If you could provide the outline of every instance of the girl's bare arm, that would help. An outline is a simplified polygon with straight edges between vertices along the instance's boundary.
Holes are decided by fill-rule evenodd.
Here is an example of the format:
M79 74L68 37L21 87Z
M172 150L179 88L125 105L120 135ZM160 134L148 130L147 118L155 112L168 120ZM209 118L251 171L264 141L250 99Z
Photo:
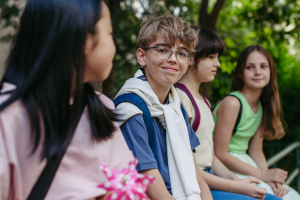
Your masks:
M213 157L212 166L212 170L214 173L216 175L220 177L232 180L239 180L239 178L224 165L216 156L213 150Z
M210 191L210 189L207 184L203 178L200 174L200 172L197 165L194 155L193 156L194 163L197 179L201 192L200 194L201 198L202 199L209 200L213 200L212 195ZM192 154L194 153L192 152L191 152Z
M215 130L214 141L214 150L216 155L221 162L229 169L236 172L241 174L250 175L254 177L261 178L262 170L251 166L241 161L228 153L229 145L231 140L233 128L237 118L240 107L239 101L234 97L228 96L223 100L221 104L217 109L216 114L218 118Z
M157 200L163 199L170 200L176 200L172 196L168 191L166 187L162 177L158 169L152 169L148 170L140 171L139 173L147 174L151 175L155 177L155 181L154 183L149 185L146 192L150 199Z
M263 145L263 134L261 126L260 126L257 131L255 135L252 138L249 145L249 149L248 152L250 156L254 161L258 167L259 168L263 170L264 170L263 176L260 178L264 181L268 182L270 181L283 184L285 180L287 177L287 172L281 169L276 168L274 169L268 169L268 168L265 156L262 149Z
M263 141L262 132L261 126L260 126L255 134L250 141L249 145L249 149L248 151L249 155L254 161L257 164L258 168L267 170L268 168L265 156L262 149L263 145Z

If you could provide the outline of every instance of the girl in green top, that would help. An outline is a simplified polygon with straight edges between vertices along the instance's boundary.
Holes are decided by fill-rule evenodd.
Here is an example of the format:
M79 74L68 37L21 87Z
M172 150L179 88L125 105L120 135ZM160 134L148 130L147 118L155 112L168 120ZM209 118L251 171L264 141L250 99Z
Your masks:
M232 82L232 88L234 92L223 100L216 108L213 114L216 125L214 136L214 148L216 156L231 170L234 171L239 178L243 178L251 176L261 179L259 187L267 189L268 193L281 197L285 200L300 199L300 195L294 190L287 185L283 185L288 173L281 169L268 169L265 156L262 150L263 139L271 140L282 138L285 134L280 117L282 113L277 85L276 71L273 59L267 51L262 47L258 45L251 45L243 50L238 59ZM233 134L233 129L235 125L241 105L242 105L242 113L240 121L237 127L237 131ZM249 155L245 152L248 150Z

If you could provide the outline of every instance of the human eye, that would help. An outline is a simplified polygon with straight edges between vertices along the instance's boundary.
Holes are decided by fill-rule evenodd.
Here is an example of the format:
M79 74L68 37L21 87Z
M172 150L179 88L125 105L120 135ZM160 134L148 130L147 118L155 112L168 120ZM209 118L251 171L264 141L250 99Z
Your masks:
M178 54L179 56L184 57L189 57L189 53L186 51L179 51Z
M160 53L168 53L169 52L168 48L162 47L157 47L157 52Z
M116 34L112 32L111 31L110 35L113 36Z
M252 69L252 66L246 66L246 69Z
M268 67L268 66L264 64L260 66L262 67L260 68L264 69Z
M209 55L210 60L211 59L218 58L218 52L217 54L213 54Z

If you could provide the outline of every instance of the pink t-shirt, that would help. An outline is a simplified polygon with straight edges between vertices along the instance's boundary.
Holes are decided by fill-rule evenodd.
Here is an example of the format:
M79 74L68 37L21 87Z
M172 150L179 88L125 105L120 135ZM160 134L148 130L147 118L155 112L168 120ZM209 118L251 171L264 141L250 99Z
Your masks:
M134 157L128 148L120 130L116 123L116 130L111 138L100 142L95 142L91 140L91 134L89 118L87 108L85 108L75 132L74 136L65 154L57 171L51 186L49 189L45 199L50 200L75 199L93 199L105 194L105 190L95 187L107 180L99 168L99 164L103 162L107 164L110 168L122 169ZM30 126L26 109L21 101L17 100L4 109L0 114L0 200L21 200L26 199L45 166L46 162L44 159L41 163L40 157L42 148L43 136L36 151L31 156L32 144ZM113 102L104 95L99 94L99 99L109 108L114 109ZM4 83L1 92L9 91L15 88L13 84ZM0 103L3 103L10 95L0 95Z

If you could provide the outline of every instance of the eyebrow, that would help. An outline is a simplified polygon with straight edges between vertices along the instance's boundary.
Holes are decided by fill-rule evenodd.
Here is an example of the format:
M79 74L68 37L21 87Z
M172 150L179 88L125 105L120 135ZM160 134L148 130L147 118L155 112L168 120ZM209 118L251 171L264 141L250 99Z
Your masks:
M181 46L178 48L183 49L189 52L189 51L185 46Z
M164 46L171 47L171 45L167 43L157 43L153 46ZM189 51L185 46L181 46L179 47L178 48L178 49L182 49L188 51Z
M267 64L268 66L268 63L267 62L263 62L259 64ZM248 62L250 63L245 63L248 64L252 64L252 65L256 63Z
M167 43L157 43L153 46L165 46L170 47L171 45Z

